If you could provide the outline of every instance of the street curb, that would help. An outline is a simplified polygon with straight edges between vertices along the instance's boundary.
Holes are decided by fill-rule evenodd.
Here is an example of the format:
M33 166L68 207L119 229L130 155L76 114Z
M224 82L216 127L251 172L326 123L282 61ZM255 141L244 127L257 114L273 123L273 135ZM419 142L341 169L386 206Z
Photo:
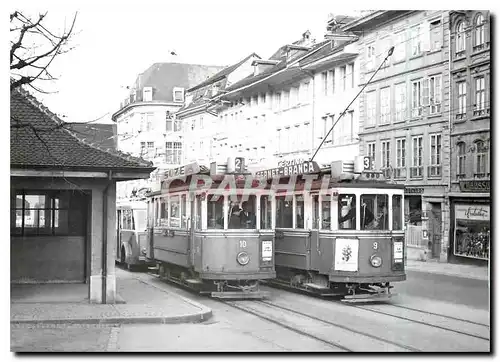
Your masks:
M172 324L195 323L201 323L212 317L212 310L205 308L205 311L199 313L176 316L160 317L124 317L102 318L86 318L50 319L18 320L11 320L11 325L14 324Z
M438 272L434 271L424 270L418 268L414 268L406 266L405 269L408 271L423 272L421 273L434 274L450 276L467 279L471 279L485 281L489 281L488 277L480 277L472 275L466 275L440 271Z

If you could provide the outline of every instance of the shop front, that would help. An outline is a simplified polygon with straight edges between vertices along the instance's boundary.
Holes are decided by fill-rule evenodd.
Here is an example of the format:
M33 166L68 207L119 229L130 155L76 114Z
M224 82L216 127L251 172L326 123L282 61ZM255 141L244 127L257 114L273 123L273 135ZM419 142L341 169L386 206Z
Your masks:
M491 212L491 201L489 192L485 193L484 191L489 190L489 181L464 181L460 183L460 188L463 192L456 194L450 194L451 218L450 238L453 242L449 251L449 261L456 263L463 263L479 265L487 265L490 257L490 234L491 222L490 218Z

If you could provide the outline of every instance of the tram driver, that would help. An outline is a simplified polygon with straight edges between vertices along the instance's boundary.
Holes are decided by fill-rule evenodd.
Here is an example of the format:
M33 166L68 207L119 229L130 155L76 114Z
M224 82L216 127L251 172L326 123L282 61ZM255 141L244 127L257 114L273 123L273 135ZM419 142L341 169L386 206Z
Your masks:
M241 228L250 229L252 229L256 227L256 218L254 213L250 211L249 210L247 201L242 202L242 209L240 212L240 222Z

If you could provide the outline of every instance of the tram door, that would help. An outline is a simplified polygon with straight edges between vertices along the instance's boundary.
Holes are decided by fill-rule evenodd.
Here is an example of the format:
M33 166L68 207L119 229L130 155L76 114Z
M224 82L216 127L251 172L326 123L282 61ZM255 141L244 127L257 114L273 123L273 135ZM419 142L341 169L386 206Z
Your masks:
M319 223L320 215L319 194L312 194L311 197L312 205L311 214L312 218L310 247L311 267L312 270L319 270L320 260L320 249L319 228L320 224Z

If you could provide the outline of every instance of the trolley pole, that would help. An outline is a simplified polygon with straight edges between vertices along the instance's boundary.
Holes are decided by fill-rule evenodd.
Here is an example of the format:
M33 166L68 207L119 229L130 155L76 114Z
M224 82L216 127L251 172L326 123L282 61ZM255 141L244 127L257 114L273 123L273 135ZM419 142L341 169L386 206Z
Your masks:
M394 46L392 46L388 51L388 52L385 58L373 74L370 79L369 79L358 93L345 109L339 116L328 132L324 137L322 141L309 161L313 161L315 156L319 151L321 147L328 137L333 130L335 126L338 122L345 114L349 108L359 96L371 81L391 55L392 55L394 50Z

